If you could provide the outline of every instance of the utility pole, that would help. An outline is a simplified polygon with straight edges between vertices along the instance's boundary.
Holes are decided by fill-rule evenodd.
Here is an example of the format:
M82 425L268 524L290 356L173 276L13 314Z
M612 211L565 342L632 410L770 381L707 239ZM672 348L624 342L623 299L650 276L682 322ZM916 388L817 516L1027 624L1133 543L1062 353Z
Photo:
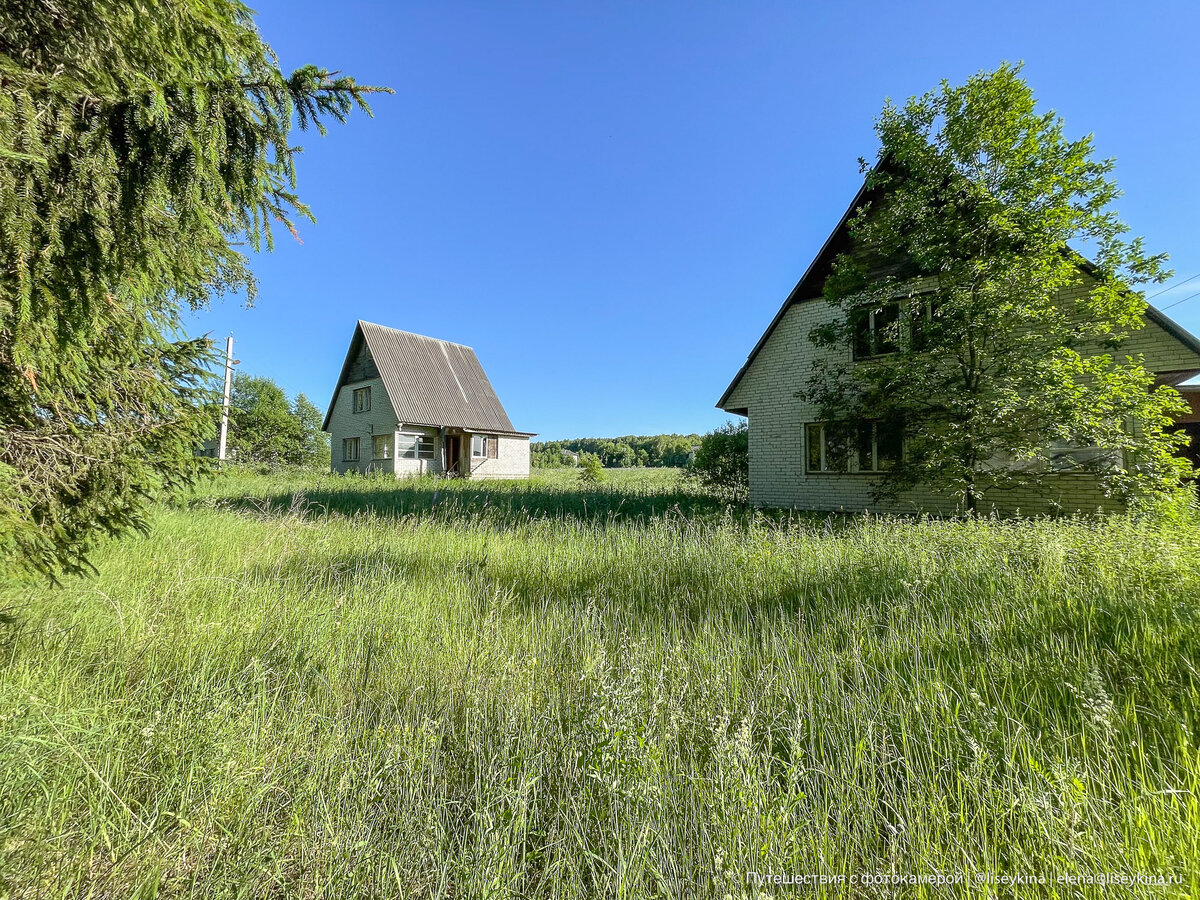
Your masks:
M227 338L226 345L223 398L218 445L218 460L223 462L226 458L228 422L231 397L232 372L234 363L233 356L233 338L231 334Z

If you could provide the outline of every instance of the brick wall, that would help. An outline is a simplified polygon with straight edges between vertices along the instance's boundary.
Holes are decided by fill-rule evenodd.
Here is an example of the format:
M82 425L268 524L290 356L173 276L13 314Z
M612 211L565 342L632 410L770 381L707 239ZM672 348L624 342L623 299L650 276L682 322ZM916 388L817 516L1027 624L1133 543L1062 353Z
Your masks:
M433 444L433 459L405 458L397 456L394 460L394 471L398 477L415 476L430 474L441 474L444 470L443 462L444 456L439 429L427 427L413 426L401 423L397 435L423 435L429 438ZM393 447L399 446L394 442Z
M509 479L530 477L530 454L529 437L499 435L497 454L495 458L470 458L470 436L466 435L464 441L471 478L486 479Z
M728 408L747 408L749 421L750 501L756 506L818 510L951 512L957 507L956 498L921 490L883 507L871 500L872 475L805 472L803 424L818 420L817 408L793 395L807 384L814 363L821 354L832 358L848 356L849 348L817 348L807 338L813 327L834 319L839 313L820 298L792 304L727 401ZM1118 504L1105 497L1095 476L1059 475L1042 490L1027 488L998 492L986 498L982 511L1035 514L1056 509L1090 511L1113 508ZM1147 367L1156 372L1200 367L1200 358L1152 322L1123 342L1117 356L1145 353Z
M378 434L394 434L396 427L396 418L381 380L377 377L361 381L349 382L338 391L329 423L329 430L331 437L331 472L340 473L351 471L395 471L393 460L372 460L372 438ZM371 387L371 410L354 413L353 396L354 389ZM359 458L357 462L343 460L343 438L359 437Z

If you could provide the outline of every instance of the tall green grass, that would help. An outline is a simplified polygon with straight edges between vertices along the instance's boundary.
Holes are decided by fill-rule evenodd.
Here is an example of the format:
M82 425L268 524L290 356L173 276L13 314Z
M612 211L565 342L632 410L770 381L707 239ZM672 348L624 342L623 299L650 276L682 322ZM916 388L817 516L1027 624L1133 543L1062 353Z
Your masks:
M995 896L976 875L1139 873L1181 878L1166 888L1057 888L1059 895L1191 896L1200 892L1200 524L1127 519L1014 522L775 518L726 511L655 472L580 492L566 474L502 485L286 477L222 479L183 507L160 510L149 535L109 544L96 556L101 575L52 589L10 584L0 599L13 617L0 671L0 889L18 897L528 897L757 896L747 873L965 876L949 887L785 888L802 896Z

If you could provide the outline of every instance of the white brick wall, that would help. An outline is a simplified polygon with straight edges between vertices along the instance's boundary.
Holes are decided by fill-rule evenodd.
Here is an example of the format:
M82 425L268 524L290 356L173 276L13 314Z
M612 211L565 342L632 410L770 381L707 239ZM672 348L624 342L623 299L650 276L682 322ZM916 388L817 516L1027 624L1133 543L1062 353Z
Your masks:
M393 460L372 460L372 437L377 434L395 434L396 418L381 380L376 378L363 381L345 384L338 393L329 422L331 439L331 470L336 473L351 471L394 471ZM353 392L355 388L371 387L371 410L359 413L353 412ZM359 459L356 463L343 461L343 438L359 437Z
M470 458L470 435L464 438L470 468L470 478L499 479L528 478L530 473L530 449L529 438L518 436L499 436L497 458Z
M872 476L857 474L805 473L803 424L818 420L817 408L793 395L806 385L818 356L846 356L849 348L818 348L807 338L814 326L834 319L839 313L820 298L791 305L727 401L728 408L747 408L749 420L750 500L756 506L815 510L952 512L956 507L956 498L921 490L885 506L874 503L870 496ZM1104 496L1095 476L1063 474L1042 491L1029 488L1003 491L987 497L980 511L1035 514L1057 508L1086 511L1114 508L1117 504ZM1118 357L1145 352L1147 367L1156 372L1200 368L1200 358L1154 324L1130 335L1117 353Z
M441 444L439 429L416 426L412 426L401 423L397 435L403 434L412 435L419 434L427 436L433 443L434 452L432 459L406 458L396 457L394 461L394 471L398 477L415 476L430 474L440 474L444 471L443 461L444 455ZM394 441L393 448L398 445Z
M331 471L336 473L377 471L394 472L398 477L442 473L443 452L439 429L398 423L381 380L377 378L344 385L338 393L330 419L331 449ZM462 436L463 455L469 465L470 478L527 478L530 472L530 451L528 437L499 436L497 459L470 459L470 434ZM397 433L426 433L434 440L434 459L401 459L373 460L373 436L384 434L391 435L394 455ZM359 413L353 411L353 390L371 386L371 410ZM357 462L343 460L343 438L359 437L359 458Z

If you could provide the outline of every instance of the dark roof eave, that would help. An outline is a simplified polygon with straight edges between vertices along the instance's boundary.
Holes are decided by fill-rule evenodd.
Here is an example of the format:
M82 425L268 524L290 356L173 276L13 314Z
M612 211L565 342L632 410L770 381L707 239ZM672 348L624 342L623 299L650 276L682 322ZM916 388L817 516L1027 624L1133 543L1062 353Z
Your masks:
M322 432L331 433L329 427L330 421L336 400L345 380L356 346L356 341L364 339L362 333L362 320L356 320L355 330L350 343L334 389L332 396L322 423Z
M538 436L537 432L527 432L486 427L452 425L442 425L427 423L405 422L399 424L420 427L442 429L451 428L461 431L474 434L491 434L515 437L529 437Z
M823 267L836 239L848 223L854 212L864 200L868 192L868 177L860 188L852 202L795 287L791 292L715 406L730 414L747 415L746 408L732 408L727 405L730 396L766 342L792 305L804 298L802 294ZM1146 317L1195 353L1200 355L1200 340L1154 306L1146 303ZM1068 248L1067 252L1075 256L1081 269L1090 275L1095 275L1098 269L1091 261L1077 252Z
M865 199L869 191L869 178L864 180L854 198L804 273L778 311L717 403L716 407L732 414L746 415L745 411L727 407L728 399L766 342L792 305L802 299L804 293L822 270L826 261L826 257L830 255L835 242L857 209Z

